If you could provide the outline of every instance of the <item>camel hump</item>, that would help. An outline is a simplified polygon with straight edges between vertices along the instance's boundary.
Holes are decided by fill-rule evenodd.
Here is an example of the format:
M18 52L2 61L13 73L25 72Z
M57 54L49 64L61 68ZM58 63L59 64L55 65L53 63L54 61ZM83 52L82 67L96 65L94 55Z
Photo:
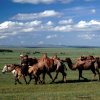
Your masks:
M94 58L94 56L90 55L88 57L87 55L87 60L93 60Z

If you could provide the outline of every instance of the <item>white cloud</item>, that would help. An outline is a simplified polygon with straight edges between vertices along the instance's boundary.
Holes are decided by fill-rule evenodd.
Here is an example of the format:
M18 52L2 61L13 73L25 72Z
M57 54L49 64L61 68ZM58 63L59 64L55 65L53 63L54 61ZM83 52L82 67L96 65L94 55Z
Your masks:
M91 34L87 33L88 34L84 34L78 35L78 37L86 40L90 40L95 38L97 36L95 34Z
M57 38L57 34L53 34L55 35L50 35L46 36L46 39Z
M51 17L55 17L56 16L57 17L61 15L60 13L55 11L56 10L45 10L45 11L38 13L34 13L26 14L22 14L20 13L16 15L13 17L12 18L12 19L19 20L31 20L41 18Z
M75 0L57 0L60 1L62 3L70 3Z
M91 13L95 14L96 13L96 9L91 9Z
M62 25L64 26L58 26L54 27L54 31L67 32L73 31L72 30L72 25L64 25L66 26Z
M75 0L11 0L16 3L20 3L24 4L24 3L37 4L41 4L39 3L45 4L49 4L58 2L63 3L70 3Z
M86 28L88 24L87 23L86 21L82 21L78 22L79 23L75 26L78 28Z
M44 32L42 31L49 32L67 32L65 33L72 32L91 32L100 31L100 21L98 20L82 21L82 20L77 23L75 23L71 20L68 21L67 19L67 21L63 20L59 21L59 24L55 23L51 21L44 22L39 20L34 20L32 21L22 22L14 21L16 22L12 21L6 21L0 24L0 36L2 39L8 37L8 36L12 36L21 34L30 33L34 34L36 32ZM49 39L51 38L55 38L58 36L56 35L49 35L45 38ZM73 22L73 24L64 24L66 23L70 23L68 22ZM87 37L91 35L87 35L83 36L88 38L90 37Z
M50 4L56 1L54 0L12 0L13 2L18 3L26 3L37 4L42 3L46 4Z
M61 24L72 24L73 22L73 20L71 19L67 19L69 20L62 20L57 23Z
M3 35L1 37L0 35L0 39L3 39L8 37Z
M49 26L53 25L53 22L52 21L48 21L47 24Z
M94 20L92 20L88 22L84 21L77 22L79 23L75 25L76 29L82 29L87 31L90 30L91 31L96 30L100 30L100 21Z
M39 41L38 44L44 44L44 42L43 41Z
M17 22L10 21L6 21L0 24L0 37L2 38L6 38L6 37L15 35L20 34L26 32L33 32L39 30L39 27L37 26L41 26L41 23L43 22L36 20L29 22L19 22L15 21Z

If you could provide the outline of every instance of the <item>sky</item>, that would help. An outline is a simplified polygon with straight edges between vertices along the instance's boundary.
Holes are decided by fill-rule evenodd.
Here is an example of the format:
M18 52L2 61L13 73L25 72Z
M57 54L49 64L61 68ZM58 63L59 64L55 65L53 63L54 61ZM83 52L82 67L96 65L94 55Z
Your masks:
M80 46L100 46L100 0L0 0L0 45L19 46L21 45L26 46L42 45L47 44L45 45L51 44L55 45Z

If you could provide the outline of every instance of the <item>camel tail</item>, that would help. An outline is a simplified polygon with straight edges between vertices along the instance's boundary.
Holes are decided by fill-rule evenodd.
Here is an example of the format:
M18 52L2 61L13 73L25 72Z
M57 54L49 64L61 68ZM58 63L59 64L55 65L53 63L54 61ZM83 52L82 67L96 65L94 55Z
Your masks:
M67 69L66 65L62 62L61 63L65 70L67 70Z

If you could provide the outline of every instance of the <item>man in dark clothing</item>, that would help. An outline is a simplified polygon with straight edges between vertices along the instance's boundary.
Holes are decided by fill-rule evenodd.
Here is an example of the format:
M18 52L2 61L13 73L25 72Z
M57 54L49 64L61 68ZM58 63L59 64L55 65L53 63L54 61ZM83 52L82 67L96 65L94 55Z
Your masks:
M28 55L25 55L22 60L21 63L22 69L21 67L22 73L22 74L26 76L28 72Z

